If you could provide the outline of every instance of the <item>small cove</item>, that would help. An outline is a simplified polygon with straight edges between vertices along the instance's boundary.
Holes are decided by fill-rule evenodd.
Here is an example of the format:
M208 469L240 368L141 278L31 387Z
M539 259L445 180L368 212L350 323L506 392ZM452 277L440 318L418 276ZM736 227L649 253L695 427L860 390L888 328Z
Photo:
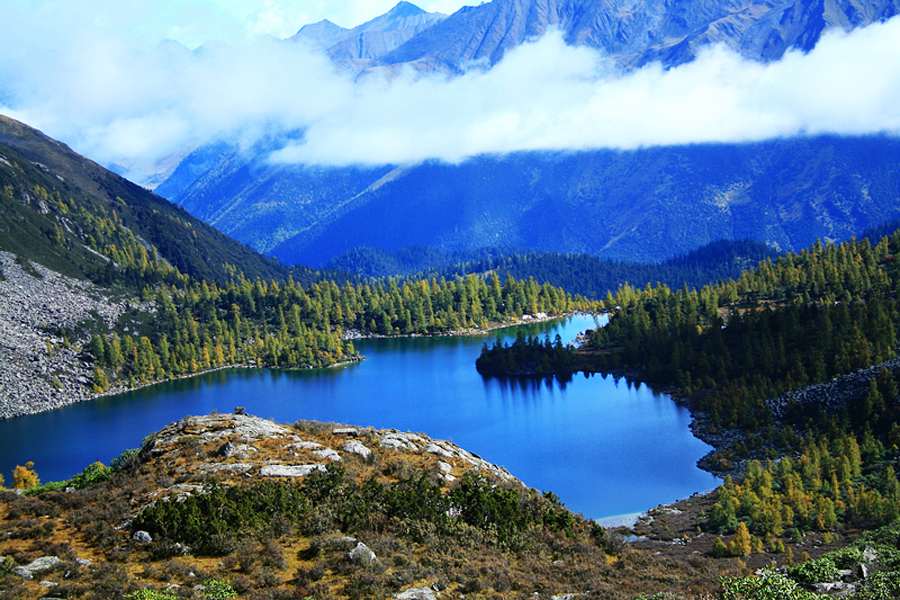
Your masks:
M10 480L13 466L32 460L43 482L68 478L95 460L107 463L126 449L139 446L143 437L187 415L232 411L235 406L245 407L247 413L285 423L306 419L421 432L435 438L447 439L507 469L533 488L555 492L572 510L597 519L641 511L715 487L718 480L697 468L696 463L710 448L689 433L690 413L666 395L610 377L576 375L570 382L485 379L473 367L483 343L499 339L511 340L517 329L505 329L481 337L374 339L358 340L355 345L368 360L340 368L304 371L232 369L162 384L45 413L0 422L0 470ZM592 317L578 316L566 321L525 326L527 333L572 340L580 330L595 326Z

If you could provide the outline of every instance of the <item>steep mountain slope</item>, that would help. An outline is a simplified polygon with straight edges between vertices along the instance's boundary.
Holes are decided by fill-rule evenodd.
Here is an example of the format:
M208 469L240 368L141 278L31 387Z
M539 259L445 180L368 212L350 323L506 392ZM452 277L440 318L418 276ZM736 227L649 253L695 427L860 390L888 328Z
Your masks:
M765 61L778 59L790 48L811 49L825 30L833 28L849 29L890 18L900 12L898 0L797 0L775 3L758 0L730 0L699 2L612 0L494 0L476 7L466 7L378 59L380 65L412 64L421 70L459 72L472 63L496 64L508 50L553 28L561 29L568 44L600 48L622 66L635 67L657 60L670 67L694 59L699 48L714 43L722 43L750 58Z
M580 252L624 260L653 261L665 259L719 239L755 239L781 250L798 249L818 239L844 239L865 228L900 216L900 141L883 137L845 138L819 137L741 145L711 145L563 154L524 153L502 157L480 157L457 166L429 163L401 167L326 169L264 166L257 169L247 156L238 168L207 173L215 182L197 181L175 200L230 235L284 262L318 265L359 246L395 250L410 246L435 246L447 251L502 247L558 252Z
M84 277L103 269L106 261L87 248L84 230L86 216L110 218L132 232L145 246L155 248L161 257L184 273L209 280L222 280L228 277L228 265L239 266L248 277L286 278L288 269L231 239L172 203L106 170L38 131L10 118L0 115L0 248L67 274Z
M156 189L158 193L167 195L194 215L228 235L241 239L260 252L269 252L277 245L302 233L319 230L356 206L359 195L371 184L393 169L389 166L374 168L350 167L338 168L316 167L292 167L270 164L260 159L261 151L244 152L221 143L195 152L180 165L170 181ZM187 183L191 176L199 170L200 174L193 182Z

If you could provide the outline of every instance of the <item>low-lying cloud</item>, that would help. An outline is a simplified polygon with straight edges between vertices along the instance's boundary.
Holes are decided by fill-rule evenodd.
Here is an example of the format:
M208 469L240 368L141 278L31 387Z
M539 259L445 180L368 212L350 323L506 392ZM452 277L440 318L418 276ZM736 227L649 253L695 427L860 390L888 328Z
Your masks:
M833 133L837 134L900 133L900 18L849 33L831 32L809 53L790 52L782 61L763 66L718 46L705 50L694 62L666 71L657 63L631 73L620 73L597 50L566 46L558 32L513 50L495 68L452 78L439 75L423 77L403 72L391 79L370 76L356 83L350 74L338 72L322 55L299 45L261 36L225 43L210 43L193 52L173 41L152 47L101 27L74 28L35 40L20 30L0 45L0 111L45 131L95 160L151 171L160 159L213 140L236 140L246 144L274 131L305 131L304 137L270 154L274 162L327 165L404 163L430 159L457 162L475 155L534 150L580 150L710 142L739 142L802 134ZM0 34L6 36L10 8Z

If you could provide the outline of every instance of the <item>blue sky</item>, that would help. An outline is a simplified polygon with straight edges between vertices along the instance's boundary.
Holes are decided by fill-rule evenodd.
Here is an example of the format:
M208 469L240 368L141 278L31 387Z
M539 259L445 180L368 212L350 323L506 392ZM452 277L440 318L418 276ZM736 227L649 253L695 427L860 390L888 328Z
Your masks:
M269 35L281 38L290 37L304 25L327 19L343 27L353 27L389 11L399 0L155 0L151 2L130 0L3 0L0 15L7 16L9 25L16 22L37 26L43 21L44 31L51 32L57 27L77 26L81 28L107 32L127 32L136 41L154 44L163 39L177 40L192 48L212 39L236 42L258 35ZM428 11L450 14L466 4L480 3L457 0L424 0L413 4ZM20 37L11 32L14 39Z
M457 162L478 154L536 150L580 150L712 142L741 142L804 134L900 133L900 18L849 33L831 32L810 53L791 52L780 62L765 65L749 61L724 48L708 48L693 62L667 71L655 63L634 72L618 72L597 50L566 46L558 31L513 50L489 72L473 71L455 78L400 72L387 79L370 76L357 81L353 74L336 69L324 55L303 46L280 42L306 24L325 18L349 28L390 10L395 0L162 0L0 0L0 112L38 128L102 164L115 163L137 171L157 172L200 144L221 139L244 145L275 131L306 132L301 143L291 142L270 156L273 161L328 165L401 163L429 159ZM416 3L427 10L451 13L463 3L438 0ZM192 48L212 39L224 41L195 54L160 42L172 38Z

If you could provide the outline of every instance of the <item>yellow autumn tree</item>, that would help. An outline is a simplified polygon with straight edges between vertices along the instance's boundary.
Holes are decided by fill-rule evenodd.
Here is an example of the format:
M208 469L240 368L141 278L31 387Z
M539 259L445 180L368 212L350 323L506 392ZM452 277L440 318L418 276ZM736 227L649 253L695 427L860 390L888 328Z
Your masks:
M746 556L750 554L752 550L752 542L750 534L745 522L740 521L737 526L735 535L729 546L729 550L732 555L739 556Z
M33 469L34 465L33 461L28 461L25 466L16 466L13 472L13 489L28 489L40 485L40 481L37 474Z

